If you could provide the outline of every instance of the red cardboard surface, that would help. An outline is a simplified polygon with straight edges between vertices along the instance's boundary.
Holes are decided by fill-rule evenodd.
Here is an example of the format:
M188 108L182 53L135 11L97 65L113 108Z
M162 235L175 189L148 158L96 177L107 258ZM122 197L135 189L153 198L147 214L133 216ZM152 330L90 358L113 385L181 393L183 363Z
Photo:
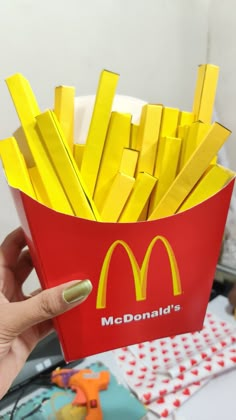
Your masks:
M38 276L43 288L48 288L75 279L90 279L93 285L93 291L83 304L60 316L55 319L55 326L58 332L65 358L68 361L135 343L202 329L202 327L220 250L228 210L234 183L234 179L217 194L197 206L182 213L159 220L135 223L105 223L89 221L55 212L32 199L18 190L12 189L17 209L27 240Z

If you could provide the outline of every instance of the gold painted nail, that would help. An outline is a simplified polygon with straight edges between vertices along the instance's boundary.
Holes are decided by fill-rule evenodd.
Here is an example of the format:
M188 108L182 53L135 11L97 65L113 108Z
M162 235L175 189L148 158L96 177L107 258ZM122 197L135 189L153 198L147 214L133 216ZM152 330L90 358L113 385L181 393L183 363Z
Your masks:
M69 304L76 302L85 298L89 295L92 290L92 283L88 279L86 280L78 281L77 283L65 289L62 294L64 301Z

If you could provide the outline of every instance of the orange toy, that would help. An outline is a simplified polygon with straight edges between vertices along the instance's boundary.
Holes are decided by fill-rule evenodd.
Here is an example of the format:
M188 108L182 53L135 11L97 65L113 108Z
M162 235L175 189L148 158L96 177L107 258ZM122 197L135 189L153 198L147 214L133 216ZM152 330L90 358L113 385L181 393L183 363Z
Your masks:
M65 388L70 388L77 393L71 405L85 405L86 403L87 411L86 420L103 420L102 411L100 403L99 395L99 391L107 389L109 383L110 377L109 372L105 370L99 372L95 372L90 369L83 369L79 370L75 369L61 369L59 368L52 372L51 379L52 382L60 387Z

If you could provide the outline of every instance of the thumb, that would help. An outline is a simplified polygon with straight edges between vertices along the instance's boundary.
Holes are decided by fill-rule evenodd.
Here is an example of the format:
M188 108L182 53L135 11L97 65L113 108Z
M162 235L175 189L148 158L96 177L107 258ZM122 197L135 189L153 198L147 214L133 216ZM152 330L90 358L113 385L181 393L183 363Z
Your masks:
M19 335L20 333L36 324L52 318L76 306L85 300L93 289L90 280L83 280L81 281L74 281L49 289L47 289L36 295L22 302L18 302L10 303L11 309L9 312L9 305L6 305L6 313L4 318L5 324L10 334L14 336ZM3 310L3 304L0 310Z

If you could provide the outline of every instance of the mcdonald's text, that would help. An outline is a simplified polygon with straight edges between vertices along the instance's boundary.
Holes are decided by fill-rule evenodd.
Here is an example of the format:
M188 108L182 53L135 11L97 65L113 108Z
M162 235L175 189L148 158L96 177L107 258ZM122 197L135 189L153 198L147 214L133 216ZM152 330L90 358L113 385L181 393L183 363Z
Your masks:
M175 304L175 305L172 304L165 307L161 307L157 309L150 312L137 313L135 314L127 313L121 316L117 317L112 316L112 315L108 317L101 317L101 325L105 327L106 326L117 325L125 323L135 322L143 320L146 320L162 316L165 316L170 314L174 312L178 312L181 310L181 306L179 304Z

